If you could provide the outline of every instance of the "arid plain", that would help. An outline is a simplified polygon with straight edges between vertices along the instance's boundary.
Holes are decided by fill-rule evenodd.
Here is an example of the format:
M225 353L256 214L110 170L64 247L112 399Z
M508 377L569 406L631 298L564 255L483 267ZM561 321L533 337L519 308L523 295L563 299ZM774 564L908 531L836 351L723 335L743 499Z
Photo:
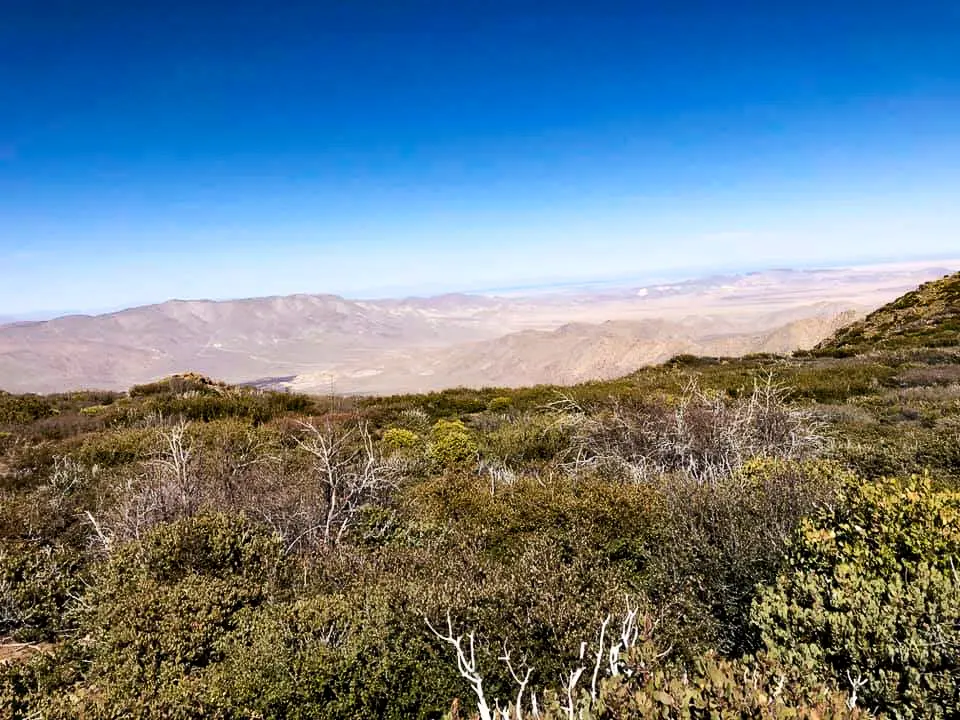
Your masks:
M508 294L450 294L424 298L353 300L331 295L297 295L222 301L176 300L97 316L73 315L40 322L0 324L0 389L19 392L51 392L78 388L121 389L176 372L195 371L228 381L320 393L384 393L422 391L458 386L561 384L614 377L680 353L733 356L757 352L783 353L812 346L838 328L923 282L960 268L960 259L809 270L771 270L652 284L569 285Z

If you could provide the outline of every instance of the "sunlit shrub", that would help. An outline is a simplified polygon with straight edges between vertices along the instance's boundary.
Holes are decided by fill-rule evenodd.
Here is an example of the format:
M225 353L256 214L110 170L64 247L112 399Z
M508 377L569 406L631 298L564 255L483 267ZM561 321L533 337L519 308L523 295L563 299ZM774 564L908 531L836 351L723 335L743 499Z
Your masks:
M147 429L125 428L102 433L92 434L83 439L73 455L86 466L114 467L148 459L158 448L158 435L156 429Z
M433 425L430 443L428 447L428 455L433 462L440 467L450 468L467 464L476 460L479 450L478 446L463 423L458 420L439 420Z
M796 673L791 674L767 659L736 661L726 660L710 654L696 660L689 669L659 665L653 649L640 648L629 658L630 675L623 674L601 683L597 711L598 718L647 718L666 717L687 720L711 720L725 717L816 720L823 718L863 718L869 716L848 694L818 683L813 683ZM564 717L555 710L547 719ZM584 697L580 704L587 704Z
M487 410L491 412L500 413L510 410L513 406L513 399L507 396L496 396L489 401L487 405Z
M404 428L395 427L386 429L381 438L381 443L385 451L389 453L403 452L412 450L418 447L421 442L421 438L415 432Z
M861 693L867 706L903 718L954 717L960 710L960 586L957 574L960 563L960 493L934 490L927 479L915 478L849 485L846 501L832 505L799 529L786 571L753 607L753 618L771 655L810 674L828 677L838 683L864 682Z
M509 466L535 461L563 460L572 441L576 426L571 417L562 413L524 413L501 424L494 429L486 433L482 439L485 453L504 462Z

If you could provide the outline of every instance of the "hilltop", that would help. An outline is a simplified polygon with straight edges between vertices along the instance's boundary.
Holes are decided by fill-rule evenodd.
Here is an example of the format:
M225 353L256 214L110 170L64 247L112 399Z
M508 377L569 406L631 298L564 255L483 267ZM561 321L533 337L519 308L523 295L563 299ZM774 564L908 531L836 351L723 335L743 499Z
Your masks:
M895 350L926 347L934 348L956 346L960 343L960 272L927 283L874 311L861 320L840 329L830 338L818 344L812 352L817 355L839 357L857 355L879 350Z

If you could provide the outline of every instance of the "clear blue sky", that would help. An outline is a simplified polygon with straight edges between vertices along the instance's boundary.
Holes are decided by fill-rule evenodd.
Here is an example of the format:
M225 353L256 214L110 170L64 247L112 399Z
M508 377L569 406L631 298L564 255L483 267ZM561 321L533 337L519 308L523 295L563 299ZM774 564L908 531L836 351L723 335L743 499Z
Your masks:
M183 297L231 297L294 292L378 293L488 287L544 278L570 278L697 268L844 262L848 259L960 254L960 4L955 1L799 2L577 2L364 0L247 2L4 0L0 4L0 316L44 309L93 309Z

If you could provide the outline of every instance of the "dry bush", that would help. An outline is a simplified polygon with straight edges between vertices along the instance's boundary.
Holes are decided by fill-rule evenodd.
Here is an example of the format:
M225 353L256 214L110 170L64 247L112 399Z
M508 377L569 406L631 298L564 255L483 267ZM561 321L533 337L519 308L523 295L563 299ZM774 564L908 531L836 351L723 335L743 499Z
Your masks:
M589 414L567 402L568 411L578 421L567 469L577 476L584 472L653 488L659 499L659 551L650 553L642 569L652 600L672 617L684 617L679 643L689 652L706 642L734 654L752 649L758 640L744 621L757 584L772 581L781 567L790 537L799 522L834 497L841 473L838 467L814 460L825 443L808 411L788 404L785 389L768 380L755 382L752 393L742 398L725 400L692 386L677 400L630 406L616 404L605 412Z
M395 486L402 466L381 455L366 425L361 423L354 428L345 428L329 423L319 427L315 424L301 423L302 435L293 437L298 448L306 457L307 463L302 481L290 485L288 481L275 484L278 494L271 497L272 506L261 505L260 514L283 538L286 551L290 552L300 546L328 549L340 543L357 522L364 511L384 498Z
M706 484L684 473L665 476L656 484L663 502L661 550L652 557L647 573L660 603L674 606L684 619L685 635L711 641L721 652L734 656L756 649L760 641L748 622L749 608L758 585L773 582L782 566L793 534L804 518L835 502L840 485L850 477L836 464L817 460L798 462L767 459L757 459L746 463L737 471Z
M361 513L394 486L400 466L380 455L365 424L350 429L328 423L321 426L304 422L297 423L297 432L285 438L272 438L225 422L204 424L208 438L197 434L189 423L183 421L159 430L157 452L134 473L119 474L103 498L98 516L87 514L100 548L110 550L117 542L140 538L149 528L209 511L239 512L262 520L276 533L289 553L299 548L329 548L339 543L355 524ZM283 453L283 444L296 448L293 452Z
M568 468L575 472L591 469L636 481L649 481L669 473L682 473L701 482L713 482L736 471L748 460L755 457L797 460L813 456L823 447L824 441L810 412L787 403L787 391L769 379L756 381L752 393L745 398L729 401L691 385L675 404L659 403L635 407L616 404L607 412L592 416L568 399L560 404L579 421L569 454Z
M249 434L231 432L232 428L214 423L196 427L182 420L175 424L160 426L151 442L155 448L148 459L140 464L136 472L117 474L104 503L107 508L102 523L91 520L101 541L108 547L116 540L139 539L146 530L158 524L195 516L202 510L222 509L243 510L256 495L256 483L252 482L252 470L273 463L272 447Z
M201 483L195 442L188 434L189 423L182 421L172 426L158 430L158 449L150 460L144 463L139 472L116 475L100 500L101 510L97 517L88 511L87 515L95 534L95 539L102 549L110 552L116 543L141 538L146 531L160 523L193 516L206 498L201 492Z

